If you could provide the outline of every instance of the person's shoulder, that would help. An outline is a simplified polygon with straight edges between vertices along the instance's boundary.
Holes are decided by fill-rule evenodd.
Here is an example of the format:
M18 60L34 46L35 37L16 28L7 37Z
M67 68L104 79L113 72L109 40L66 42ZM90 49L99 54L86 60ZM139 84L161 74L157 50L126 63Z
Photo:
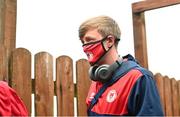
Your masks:
M119 84L124 83L133 84L133 82L135 82L140 78L141 78L143 74L138 70L136 69L132 69L130 70L121 77L119 78L118 83L121 83Z
M151 77L153 76L153 73L147 69L141 66L137 60L130 54L125 55L127 56L123 56L123 59L127 59L128 61L132 61L139 66L135 68L136 70L140 71L143 75L147 75Z
M140 73L141 71L141 75L142 74L140 78L138 79L136 84L142 85L145 84L151 85L150 84L154 85L155 82L154 77L152 72L145 68L141 67L137 68L137 69ZM143 85L146 86L148 85Z
M134 68L135 69L131 69L127 74L128 76L135 77L140 77L144 74L138 69Z
M143 67L137 67L139 68L135 68L143 74L141 75L148 77L153 78L153 73L149 70Z
M154 78L152 77L154 77L152 72L145 68L141 67L136 67L138 68L134 68L129 71L125 76L125 79L131 81L131 80L135 82L140 82L138 81L143 82L141 81L145 82L149 82L154 81Z

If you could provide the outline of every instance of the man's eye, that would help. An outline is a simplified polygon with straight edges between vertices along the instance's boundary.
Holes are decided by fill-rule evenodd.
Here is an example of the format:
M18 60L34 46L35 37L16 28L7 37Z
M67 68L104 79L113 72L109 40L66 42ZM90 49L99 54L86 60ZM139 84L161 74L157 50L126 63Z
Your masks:
M93 39L86 41L85 40L84 44L95 42L95 40L91 40Z

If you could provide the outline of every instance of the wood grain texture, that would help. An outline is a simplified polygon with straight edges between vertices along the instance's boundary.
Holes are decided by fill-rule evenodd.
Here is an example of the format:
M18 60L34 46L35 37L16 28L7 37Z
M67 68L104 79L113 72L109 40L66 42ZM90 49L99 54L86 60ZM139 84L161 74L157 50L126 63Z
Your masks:
M56 85L57 103L57 108L58 116L73 116L74 114L74 91L73 74L73 62L71 58L67 56L61 56L56 59Z
M15 89L17 93L21 98L25 104L28 110L30 116L31 114L31 94L32 90L31 83L31 54L27 49L21 48L17 48L19 49L14 50L12 55L11 66L11 81L10 83L13 89Z
M178 97L178 82L173 78L171 79L172 93L172 102L173 106L172 104L173 110L173 116L179 116L179 105L180 97Z
M178 100L179 112L179 117L180 115L180 80L178 80Z
M86 102L86 98L88 94L89 89L91 82L91 80L90 80L88 71L90 66L87 60L83 59L79 60L76 63L76 70L77 86L77 102L78 106L77 104L78 110L78 116L87 116L87 106L85 102Z
M132 7L133 13L138 13L146 11L160 8L169 6L173 5L180 4L180 0L144 0L146 1L137 2L132 4Z
M53 103L54 89L53 72L53 57L48 53L44 52L40 52L35 55L35 115L38 116L53 116Z
M5 0L5 11L4 15L5 19L4 18L5 22L4 26L5 24L4 31L5 29L4 34L4 45L7 49L10 56L12 50L15 48L16 44L16 23L17 7L17 0Z
M171 81L166 75L164 78L164 82L165 96L165 115L168 116L173 116L173 114L172 107L173 109L172 104L172 92L171 85Z
M4 36L5 32L4 34L5 30L5 0L0 0L0 44L3 45L4 43Z
M134 13L133 16L133 27L134 39L134 43L135 57L142 66L148 69L148 59L147 48L146 35L145 24L144 13Z
M159 73L155 74L154 76L158 90L160 96L161 102L163 108L164 114L165 112L165 97L164 92L165 88L164 90L165 87L164 84L164 80L163 76Z
M6 48L2 45L0 45L0 80L7 81L5 82L9 82L8 70L9 66L8 65L7 52Z
M9 81L9 74L10 76L9 69L9 65L11 53L15 48L16 40L16 17L17 1L15 0L0 0L0 46L4 46L6 49L6 58L7 56L6 61L7 63L3 65L7 71L7 75L2 79L5 79L8 83ZM7 66L4 66L5 65Z

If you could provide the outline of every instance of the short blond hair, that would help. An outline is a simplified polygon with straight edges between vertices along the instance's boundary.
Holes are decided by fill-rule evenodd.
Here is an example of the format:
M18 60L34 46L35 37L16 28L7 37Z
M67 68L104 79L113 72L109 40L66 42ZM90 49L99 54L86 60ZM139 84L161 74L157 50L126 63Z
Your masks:
M116 37L114 38L120 39L121 33L120 29L118 25L115 20L110 17L106 16L97 16L99 17L94 17L87 20L80 25L79 30L79 38L82 39L86 33L88 31L92 29L97 29L97 30L101 35L103 37L107 37L105 36L112 35ZM118 44L118 41L117 42ZM116 45L117 47L117 44Z

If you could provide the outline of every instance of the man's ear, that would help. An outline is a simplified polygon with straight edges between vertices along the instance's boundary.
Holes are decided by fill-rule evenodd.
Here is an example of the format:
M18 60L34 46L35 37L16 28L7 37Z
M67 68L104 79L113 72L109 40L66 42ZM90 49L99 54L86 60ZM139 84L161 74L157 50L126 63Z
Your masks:
M109 48L115 44L115 37L111 35L110 34L107 38L106 43L108 48Z

